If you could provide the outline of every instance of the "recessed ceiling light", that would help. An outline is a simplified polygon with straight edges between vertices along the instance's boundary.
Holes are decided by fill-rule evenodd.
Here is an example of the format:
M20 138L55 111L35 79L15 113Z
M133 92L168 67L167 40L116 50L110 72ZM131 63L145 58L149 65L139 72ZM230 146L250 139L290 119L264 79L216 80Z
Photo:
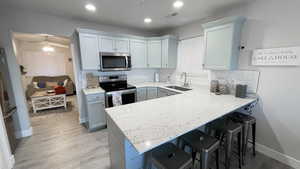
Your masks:
M152 19L148 17L144 19L144 22L148 24L152 22Z
M182 1L178 0L174 2L173 5L174 8L179 9L183 7L184 3Z
M93 12L97 11L96 10L96 7L92 4L86 4L85 6L86 10Z

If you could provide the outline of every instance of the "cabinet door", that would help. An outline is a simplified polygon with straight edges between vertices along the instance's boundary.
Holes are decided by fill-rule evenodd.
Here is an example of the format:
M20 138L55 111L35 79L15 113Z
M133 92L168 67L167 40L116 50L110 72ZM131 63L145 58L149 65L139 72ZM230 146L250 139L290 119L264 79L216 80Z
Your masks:
M168 68L168 63L169 57L168 59L169 55L169 39L165 39L163 40L162 41L162 68Z
M138 40L131 40L130 42L130 46L132 65L133 68L147 68L147 43L146 41Z
M81 61L81 65L83 70L98 70L100 69L99 64L100 66L99 54L98 41L98 37L97 35L89 34L84 34L80 33L79 36L80 43Z
M105 103L105 99L104 94L98 94L96 95L90 95L86 97L87 99L88 120L89 130L92 131L97 129L106 125L106 120Z
M151 68L161 68L162 51L162 44L161 40L150 40L152 41L148 41L148 67Z
M162 89L159 88L158 91L158 97L161 98L159 97L164 97L168 96L168 92L166 90Z
M161 88L158 88L158 97L163 97L170 96L174 95L179 94L179 93L169 90Z
M157 87L148 87L147 90L147 99L150 100L148 99L153 99L157 98L157 92L158 94L157 89Z
M129 40L125 39L115 39L115 50L116 52L125 53L129 53Z
M147 88L137 88L137 100L138 102L142 101L147 100Z
M99 46L101 52L114 52L116 51L114 38L110 37L106 37L102 36L99 39L100 43L99 41L100 46L100 48Z
M205 30L205 51L204 68L208 69L223 70L229 70L231 65L233 40L234 29L233 24L226 24L228 25L224 25L211 28Z

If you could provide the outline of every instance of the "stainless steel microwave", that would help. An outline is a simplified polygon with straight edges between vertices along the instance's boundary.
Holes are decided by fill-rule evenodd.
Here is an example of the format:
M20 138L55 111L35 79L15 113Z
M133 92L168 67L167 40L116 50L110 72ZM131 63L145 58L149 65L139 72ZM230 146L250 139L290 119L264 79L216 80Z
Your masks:
M100 71L127 71L131 70L131 56L127 53L114 53L100 52Z

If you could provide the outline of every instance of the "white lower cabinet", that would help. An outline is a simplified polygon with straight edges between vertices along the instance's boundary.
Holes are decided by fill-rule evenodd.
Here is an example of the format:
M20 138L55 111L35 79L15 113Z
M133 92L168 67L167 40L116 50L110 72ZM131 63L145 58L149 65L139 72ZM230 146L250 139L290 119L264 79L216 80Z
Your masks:
M170 96L178 94L180 94L180 93L166 89L158 87L140 87L142 88L137 88L137 102L144 101L144 100L148 100L157 98Z
M147 100L147 88L145 87L141 87L143 88L137 88L137 100L138 102L142 101Z
M158 98L157 97L157 93L158 89L157 87L147 87L147 100L152 99Z
M180 93L172 91L166 89L160 88L158 88L157 96L158 98L163 97L164 97L175 95Z
M106 126L106 121L105 102L105 98L104 93L100 93L102 94L96 94L86 95L86 109L88 121L87 124L89 132L90 131L94 131L98 129L103 128Z

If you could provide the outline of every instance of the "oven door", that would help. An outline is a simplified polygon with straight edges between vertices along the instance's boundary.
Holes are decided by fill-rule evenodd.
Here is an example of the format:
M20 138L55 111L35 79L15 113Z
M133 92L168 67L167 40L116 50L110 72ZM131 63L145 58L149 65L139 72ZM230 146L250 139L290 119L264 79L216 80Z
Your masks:
M101 71L123 71L130 70L131 68L131 58L128 54L112 53L100 53L100 59Z
M136 101L136 96L137 98L136 91L137 93L136 89L132 89L128 90L118 91L110 92L106 93L106 105L107 109L109 107L113 107L113 96L112 96L114 92L120 92L122 99L122 105L133 103L137 102Z

